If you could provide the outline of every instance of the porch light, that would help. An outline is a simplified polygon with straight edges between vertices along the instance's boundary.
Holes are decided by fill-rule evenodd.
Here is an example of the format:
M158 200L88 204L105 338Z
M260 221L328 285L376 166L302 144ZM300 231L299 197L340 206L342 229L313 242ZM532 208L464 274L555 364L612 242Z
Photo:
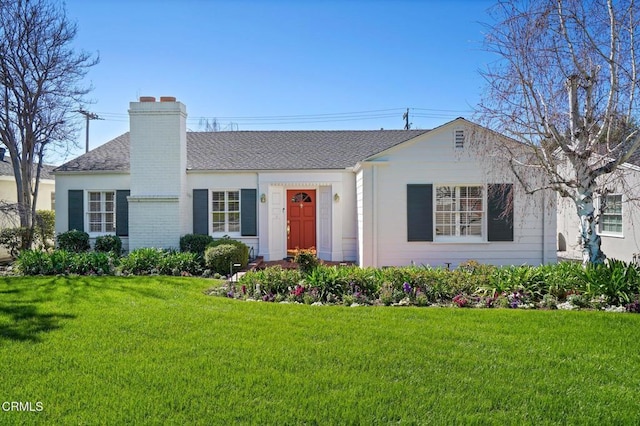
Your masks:
M260 196L260 202L262 203L266 203L266 194L264 193L263 192Z
M338 193L335 193L333 199L334 197L334 201L336 202L339 202L340 201L340 197Z

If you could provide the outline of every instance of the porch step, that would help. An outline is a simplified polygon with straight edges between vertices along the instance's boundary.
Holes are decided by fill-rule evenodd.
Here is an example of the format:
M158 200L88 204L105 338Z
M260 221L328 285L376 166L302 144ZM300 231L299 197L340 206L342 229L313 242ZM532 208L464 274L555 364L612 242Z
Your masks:
M258 256L251 262L247 265L247 269L251 271L256 271L254 270L260 269L264 262L264 260L263 256Z

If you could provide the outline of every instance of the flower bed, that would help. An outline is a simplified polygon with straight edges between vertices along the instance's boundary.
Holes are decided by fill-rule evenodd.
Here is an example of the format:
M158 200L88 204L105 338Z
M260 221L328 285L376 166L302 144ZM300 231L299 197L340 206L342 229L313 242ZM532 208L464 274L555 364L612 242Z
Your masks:
M636 312L640 311L639 290L640 272L638 265L612 260L605 265L584 268L578 263L562 263L537 267L523 266L497 267L470 261L453 270L425 267L399 267L379 269L350 266L341 267L320 265L308 271L285 269L277 266L258 271L247 272L237 283L231 282L224 286L210 290L211 294L246 300L316 304L336 304L350 306L373 305L400 306L450 306L462 308L555 309L591 309Z

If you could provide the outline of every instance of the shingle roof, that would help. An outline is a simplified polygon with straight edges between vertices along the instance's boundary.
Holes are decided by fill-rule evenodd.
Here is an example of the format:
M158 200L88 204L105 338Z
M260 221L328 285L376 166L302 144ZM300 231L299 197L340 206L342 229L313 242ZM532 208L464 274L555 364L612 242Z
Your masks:
M14 176L13 165L12 167L11 161L7 153L5 157L0 163L0 176ZM54 178L52 173L55 167L55 166L48 165L44 164L42 168L41 175L41 179L49 179L53 180Z
M377 131L242 131L220 132L187 132L187 157L188 168L195 170L261 170L320 169L345 169L372 156L427 132L429 130L381 130ZM56 171L129 171L129 133L126 133L83 155L60 166Z
M58 167L53 171L118 171L125 172L129 170L130 157L129 152L129 132L124 134Z

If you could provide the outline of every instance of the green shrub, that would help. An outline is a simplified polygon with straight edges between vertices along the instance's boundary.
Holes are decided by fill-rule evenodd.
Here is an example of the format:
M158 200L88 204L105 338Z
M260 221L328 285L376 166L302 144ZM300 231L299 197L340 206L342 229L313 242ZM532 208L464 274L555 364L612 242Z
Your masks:
M186 274L193 275L197 275L201 273L202 269L198 256L194 253L181 253L152 248L142 248L133 251L126 256L120 259L119 269L123 274L144 275L156 274L177 276Z
M537 267L543 277L547 293L559 300L564 300L569 292L578 290L583 292L586 284L584 280L583 269L582 264L578 262L562 262L557 264L551 264Z
M332 300L336 298L341 298L345 292L344 279L341 279L340 270L335 267L316 267L306 274L306 275L300 270L301 275L305 275L304 278L305 284L309 287L317 289L320 301L325 302Z
M240 241L235 240L225 237L220 239L216 240L208 245L207 248L214 247L221 245L227 245L231 244L239 248L240 257L238 258L236 263L240 263L243 268L248 264L249 254L249 247Z
M211 269L218 273L226 275L230 274L233 264L242 264L243 258L243 253L242 248L232 244L222 244L212 247L208 247L205 252L205 263L206 267ZM246 266L246 262L245 264L242 266Z
M55 212L50 210L38 210L36 213L36 219L34 231L35 231L35 240L45 249L51 248L54 244L55 232Z
M586 268L581 269L582 275L586 283L586 294L592 297L603 295L607 298L608 302L614 305L623 305L633 302L636 294L640 292L639 286L640 276L640 266L633 263L628 263L614 259L607 259L606 264L602 265L590 265Z
M110 275L114 273L114 261L107 253L91 252L75 253L62 250L55 250L51 253L40 250L24 250L19 256L16 261L16 265L19 271L25 275L47 275L68 274L91 275Z
M85 232L74 229L63 233L59 234L57 238L58 247L63 250L77 253L84 252L90 250L89 235Z
M141 275L158 274L161 260L165 253L162 249L150 248L140 248L131 252L120 260L120 269L122 273L126 274Z
M25 275L52 275L53 268L50 255L46 252L39 250L23 250L17 258L15 264L19 272Z
M82 253L77 253L73 256L70 257L74 262L70 265L69 272L82 275L112 275L114 272L114 265L109 254L104 252L84 252Z
M320 264L320 260L317 258L316 253L314 249L310 249L306 250L302 249L297 251L293 261L298 265L298 266L303 275L308 275L312 271Z
M157 268L159 274L178 276L187 274L190 275L199 275L202 271L202 269L199 256L195 253L186 252L180 253L165 252L163 256L160 259Z
M192 234L188 234L181 237L179 242L181 252L186 252L195 253L203 258L206 248L209 245L214 241L212 237L208 235Z
M300 272L295 269L284 269L280 266L274 266L263 270L249 271L240 278L239 283L246 286L248 294L258 299L261 298L264 300L274 300L276 295L284 295L289 293L289 289L295 287L301 280Z
M115 235L104 235L96 238L94 246L94 250L98 252L109 252L118 255L122 254L122 242L119 236Z

